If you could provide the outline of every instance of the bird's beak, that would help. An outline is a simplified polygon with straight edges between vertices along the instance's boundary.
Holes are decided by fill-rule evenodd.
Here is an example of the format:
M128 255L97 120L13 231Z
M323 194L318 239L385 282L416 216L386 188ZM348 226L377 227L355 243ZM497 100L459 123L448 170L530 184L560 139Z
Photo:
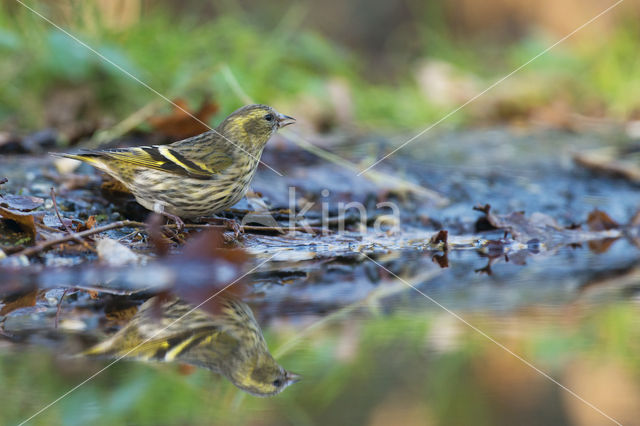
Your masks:
M296 122L295 118L279 113L277 115L278 124L278 128L281 128L291 124L293 124Z
M294 373L288 372L286 374L287 386L299 382L302 378L302 376Z

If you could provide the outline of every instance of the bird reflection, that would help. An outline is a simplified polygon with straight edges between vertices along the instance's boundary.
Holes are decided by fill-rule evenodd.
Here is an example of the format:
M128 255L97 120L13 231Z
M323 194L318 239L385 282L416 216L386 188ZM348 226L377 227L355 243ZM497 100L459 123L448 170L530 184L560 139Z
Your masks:
M157 361L176 361L213 370L230 380L234 385L250 394L262 397L275 395L299 380L299 376L283 369L270 354L260 328L249 306L235 298L221 297L218 301L218 307L214 315L199 309L191 311L194 307L177 298L163 301L155 297L144 303L129 323L107 340L87 350L83 355Z

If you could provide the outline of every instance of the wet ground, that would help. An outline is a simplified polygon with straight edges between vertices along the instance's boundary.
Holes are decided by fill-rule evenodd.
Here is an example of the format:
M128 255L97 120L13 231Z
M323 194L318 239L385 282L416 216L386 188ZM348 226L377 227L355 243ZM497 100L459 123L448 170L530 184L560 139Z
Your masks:
M606 146L627 147L633 144L615 132L584 134L562 132L488 129L436 134L417 140L361 177L343 164L327 163L284 139L273 141L262 159L285 176L261 167L253 183L255 194L226 215L240 220L252 210L245 233L237 237L223 228L226 249L243 249L248 258L228 258L213 249L208 257L193 256L211 249L205 242L194 242L205 224L178 235L167 228L165 255L144 225L120 226L100 234L119 243L98 245L99 240L85 240L94 252L70 240L35 251L24 227L6 219L2 222L3 328L1 381L12 391L2 407L4 422L20 423L110 362L70 357L123 328L143 301L168 289L194 306L245 272L244 291L232 295L249 303L278 364L304 378L276 396L262 400L244 393L211 371L182 364L121 361L32 419L32 423L135 423L368 424L581 424L638 423L640 387L638 292L640 288L639 222L640 192L633 181L596 173L574 164L572 155ZM88 166L62 174L47 156L0 156L0 177L7 177L1 193L43 198L42 206L27 212L40 212L36 245L67 235L54 212L49 189L54 186L61 214L74 226L85 226L93 215L99 227L122 220L145 221L146 212L131 201L105 189L99 175ZM369 136L313 141L362 169L391 150L388 139ZM356 210L341 211L340 204L355 201L367 208L364 222ZM375 207L382 201L398 205L398 216L387 207ZM301 230L286 235L277 231L291 225ZM295 187L295 206L290 205L290 187ZM305 214L290 223L291 211ZM323 234L323 212L330 227Z

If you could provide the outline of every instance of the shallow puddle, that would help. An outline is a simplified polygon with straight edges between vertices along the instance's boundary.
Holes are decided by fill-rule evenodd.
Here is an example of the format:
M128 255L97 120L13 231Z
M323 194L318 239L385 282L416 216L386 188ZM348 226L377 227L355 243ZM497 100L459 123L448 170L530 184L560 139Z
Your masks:
M243 248L250 256L241 260L214 253L208 257L193 256L193 250L209 249L193 242L200 229L187 229L186 243L172 240L163 258L156 253L145 230L135 225L110 230L102 235L121 242L93 253L55 246L35 255L21 256L20 230L10 225L1 242L8 255L1 265L3 298L0 380L6 392L0 403L1 423L14 424L32 417L30 424L371 424L577 424L638 423L640 390L640 339L638 225L632 219L640 204L637 188L626 181L592 176L567 162L567 153L579 142L587 149L593 138L545 133L525 137L494 129L483 133L453 134L431 141L429 162L416 147L412 155L394 157L383 169L447 196L449 205L437 207L431 199L370 183L358 187L341 171L300 154L301 164L283 163L284 179L261 170L253 185L269 208L277 226L287 227L287 187L296 184L297 197L313 201L304 224L316 227L322 222L323 202L332 218L339 217L338 202L357 199L365 204L394 199L401 207L400 230L375 232L370 224L386 212L376 211L363 222L349 215L346 233L337 233L334 225L326 235L301 232L288 235L253 228L235 240L229 231L227 247ZM237 335L215 322L185 330L175 323L176 334L155 336L144 354L118 350L102 358L77 355L140 321L140 305L153 296L170 289L193 308L242 275L243 290L229 295L247 303L278 366L303 377L270 398L260 398L227 369L211 361L208 370L192 348L202 347L199 332L208 327L235 342ZM0 175L10 178L3 191L47 198L41 209L50 213L48 188L59 185L49 158L0 158ZM100 225L125 218L137 220L122 205L101 195L99 178L86 169L93 182L58 194L64 217L84 222L92 215L101 215ZM160 311L144 320L156 325L173 318ZM246 342L230 344L225 338L213 346L240 351ZM612 218L587 219L595 207ZM269 162L286 154L275 149L265 155ZM215 303L201 307L218 316L223 315ZM335 148L356 156L362 146ZM491 203L491 216L472 207ZM440 229L448 230L445 240L434 238ZM251 208L244 202L232 217Z

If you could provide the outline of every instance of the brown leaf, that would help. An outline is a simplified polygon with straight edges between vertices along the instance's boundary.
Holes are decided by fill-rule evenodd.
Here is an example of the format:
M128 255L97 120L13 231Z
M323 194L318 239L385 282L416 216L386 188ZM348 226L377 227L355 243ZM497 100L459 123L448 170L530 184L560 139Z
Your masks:
M487 226L481 230L492 229L502 229L509 233L517 241L528 244L530 248L541 245L548 248L560 244L566 245L586 241L591 241L603 237L595 233L612 230L618 228L618 224L609 217L606 213L596 210L591 213L587 222L590 231L583 231L579 228L573 229L562 228L551 216L536 211L527 218L523 212L515 212L505 215L494 214L488 205L473 208L486 214L482 220ZM603 246L595 244L592 248L606 250L608 245ZM479 227L480 219L476 224L476 231ZM615 239L618 235L610 235Z
M587 220L587 224L590 231L604 231L606 230L617 229L620 225L612 219L608 214L600 210L596 209L589 213Z
M604 238L606 239L588 241L589 250L597 254L602 254L609 250L613 243L617 241L617 238Z
M24 293L14 297L7 298L3 301L4 305L0 311L0 315L6 315L11 312L18 309L26 307L30 307L35 306L37 293L37 289L35 289L28 292L29 293Z
M7 209L0 206L0 214L3 218L11 220L17 223L21 230L26 233L31 237L32 241L35 241L36 235L36 230L34 218L33 214Z
M30 211L35 209L41 206L45 201L41 198L28 196L16 195L10 195L0 196L0 206L8 208L14 210L26 211Z
M576 164L589 170L595 173L625 179L635 183L640 182L640 168L632 160L624 160L622 156L618 156L609 152L599 151L580 153L574 155L573 159Z
M85 221L87 222L82 223L77 226L76 232L80 232L92 229L96 224L97 223L96 219L94 215L92 215Z
M210 130L208 126L202 123L207 123L210 117L214 115L219 109L218 105L212 102L208 98L204 100L199 109L199 110L191 113L185 100L181 99L177 99L173 102L177 105L171 114L163 116L152 117L148 120L150 125L157 131L171 138L180 139L186 138L200 134Z
M433 245L437 245L440 243L444 244L443 245L443 249L445 252L448 248L447 245L448 235L448 231L446 230L441 230L435 235L431 237L430 243Z

